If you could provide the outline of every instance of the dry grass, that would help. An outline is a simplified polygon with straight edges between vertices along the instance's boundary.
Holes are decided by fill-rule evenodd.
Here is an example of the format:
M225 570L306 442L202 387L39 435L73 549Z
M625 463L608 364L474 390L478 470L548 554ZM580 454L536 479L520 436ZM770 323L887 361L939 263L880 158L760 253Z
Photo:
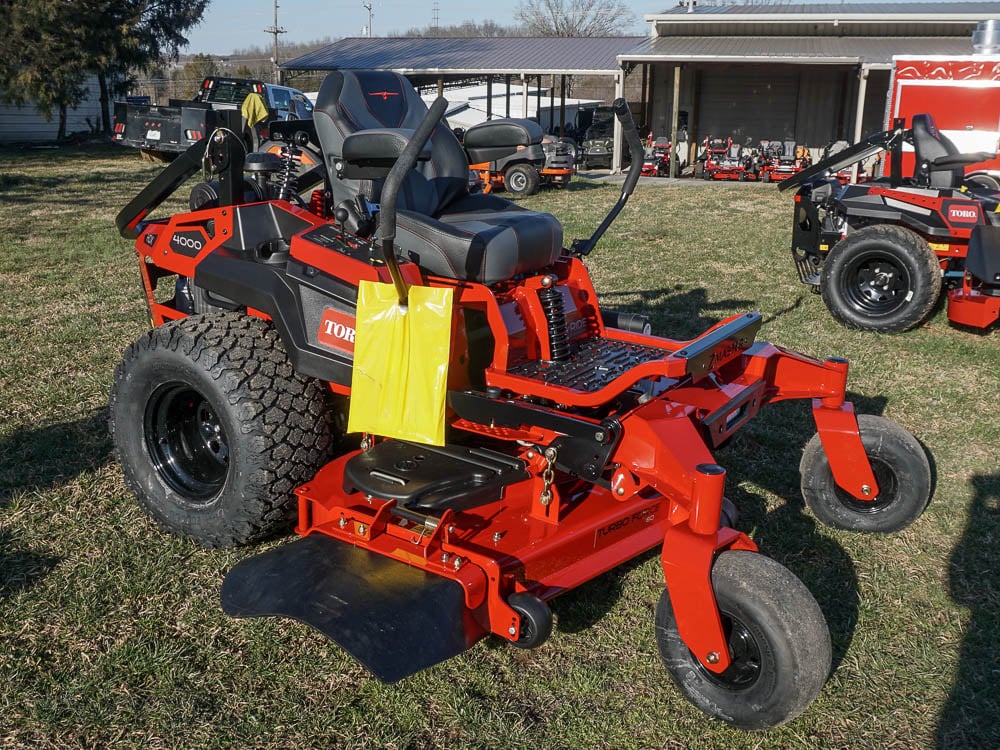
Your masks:
M791 200L770 186L738 183L640 187L622 217L588 261L605 305L650 313L658 332L689 337L730 313L757 308L766 315L762 338L816 355L847 355L853 362L850 386L860 411L885 414L918 435L934 458L938 490L927 513L912 528L892 537L857 536L820 527L803 509L798 493L798 457L812 430L807 409L796 402L767 410L717 456L730 472L729 493L741 508L741 527L805 581L820 603L832 628L836 670L818 700L796 722L765 734L748 734L708 721L672 688L656 653L651 612L663 582L656 557L643 558L553 602L558 622L553 637L538 651L522 652L491 641L395 686L381 686L332 643L292 621L235 621L221 614L217 592L224 572L253 550L205 551L160 533L136 508L111 457L105 411L110 375L122 351L147 326L132 253L113 228L112 217L157 170L128 151L93 150L4 152L0 189L0 566L0 747L260 747L831 748L1000 747L1000 668L993 649L1000 633L1000 574L993 558L1000 536L999 405L1000 333L975 334L949 327L942 309L921 329L892 338L848 331L831 321L820 300L799 284L787 252ZM585 235L618 194L613 187L582 183L529 200L564 219L568 238Z

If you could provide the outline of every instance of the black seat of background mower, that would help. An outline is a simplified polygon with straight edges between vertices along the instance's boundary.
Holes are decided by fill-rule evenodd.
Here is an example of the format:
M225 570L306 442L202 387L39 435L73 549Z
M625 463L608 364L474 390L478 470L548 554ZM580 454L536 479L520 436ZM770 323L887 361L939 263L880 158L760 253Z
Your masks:
M562 226L551 214L526 210L514 203L492 195L469 195L468 190L469 162L453 132L442 121L431 134L431 158L418 164L405 179L397 203L397 253L436 275L488 284L546 267L557 259L562 249ZM343 159L343 142L347 136L364 130L415 129L428 111L426 105L406 78L391 72L343 70L329 74L320 88L314 113L316 131L331 178L334 206L362 194L372 202L379 202L382 180L353 180L336 178L336 161Z
M465 132L464 145L470 161L476 163L495 161L510 155L518 150L541 144L544 134L540 126L533 121L524 119L503 119L484 122L473 126Z
M918 184L934 188L960 188L964 178L964 167L958 166L945 168L933 166L933 161L938 158L960 154L958 148L945 136L938 131L932 117L927 114L917 114L912 117L912 138L917 162L914 177Z

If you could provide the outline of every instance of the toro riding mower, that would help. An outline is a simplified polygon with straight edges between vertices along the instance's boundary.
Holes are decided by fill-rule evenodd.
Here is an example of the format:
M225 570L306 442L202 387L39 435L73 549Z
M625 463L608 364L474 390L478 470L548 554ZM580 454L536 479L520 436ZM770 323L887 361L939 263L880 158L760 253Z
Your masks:
M670 139L661 138L653 140L643 160L641 171L641 176L667 177L670 173L670 156L672 147ZM678 176L680 172L678 168L677 172Z
M1000 194L964 177L964 167L992 157L989 153L960 154L952 142L937 130L930 114L913 115L910 129L898 118L892 130L877 133L780 183L779 190L796 189L791 251L801 281L817 288L834 318L848 327L881 332L902 332L916 327L930 315L944 286L948 288L948 317L953 323L985 329L1000 317L1000 253L994 228L1000 225ZM887 150L890 174L863 184L842 185L837 175L849 166ZM917 160L913 176L904 178L901 174L903 144L912 146Z
M742 181L756 179L753 169L753 160L749 153L744 154L744 148L738 144L734 143L731 137L724 140L710 137L705 140L705 159L703 171L703 178L707 180L735 180Z
M759 178L762 182L769 182L787 179L799 173L811 164L809 152L806 147L797 145L795 141L784 141L773 140L761 142L761 151L762 157L758 160L757 171Z
M620 197L591 237L565 245L558 220L492 195L468 195L466 154L441 119L446 103L441 97L428 109L405 78L381 71L337 71L322 83L313 117L329 177L324 189L302 198L273 183L282 166L274 155L247 154L225 129L189 149L116 217L120 233L134 239L153 328L129 347L116 371L110 399L111 429L127 483L159 525L209 547L255 542L295 521L299 539L244 560L225 576L221 592L223 610L237 617L280 615L306 622L338 643L380 679L390 683L460 654L488 635L524 649L540 646L553 632L550 600L656 547L666 583L656 611L656 638L664 664L680 690L704 712L739 727L765 728L787 721L808 707L829 675L832 648L823 615L805 585L732 525L736 508L724 497L726 472L711 455L769 403L809 398L818 431L801 456L802 492L814 515L835 527L884 532L902 529L919 517L931 494L929 463L916 440L889 420L857 415L845 397L848 363L841 359L816 360L755 339L761 314L737 314L687 342L649 334L646 320L604 311L583 262L624 207L639 178L643 150L624 99L614 103L634 157ZM211 179L194 187L194 210L154 219L150 212L204 164Z

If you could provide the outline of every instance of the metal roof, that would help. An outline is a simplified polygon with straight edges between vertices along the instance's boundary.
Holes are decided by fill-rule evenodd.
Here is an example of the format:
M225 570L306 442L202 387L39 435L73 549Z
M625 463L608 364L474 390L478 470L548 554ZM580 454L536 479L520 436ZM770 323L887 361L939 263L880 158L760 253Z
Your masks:
M445 38L409 37L375 38L364 37L343 39L281 64L281 68L298 70L374 69L391 70L405 75L436 74L445 75L496 74L616 74L620 69L616 57L634 46L644 37L598 37L580 38L546 37Z
M960 33L971 34L979 20L1000 19L1000 2L879 2L871 3L768 5L696 5L690 13L686 6L680 5L658 14L649 14L644 17L658 36L680 35L757 36L778 35L801 36L950 36Z
M639 62L716 62L868 65L872 67L890 66L893 55L968 55L972 52L970 39L965 37L842 37L766 36L753 37L737 36L668 36L650 38L619 56L620 61Z
M958 19L963 16L977 18L994 17L1000 14L1000 5L996 2L880 2L872 3L758 4L751 5L729 4L696 4L692 12L681 3L660 13L648 14L644 18L649 21L668 15L671 22L677 22L676 16L751 16L758 20L763 16L778 20L794 16L812 18L829 16L842 18L863 17L895 18L905 22L908 16L932 19L938 22L946 22Z

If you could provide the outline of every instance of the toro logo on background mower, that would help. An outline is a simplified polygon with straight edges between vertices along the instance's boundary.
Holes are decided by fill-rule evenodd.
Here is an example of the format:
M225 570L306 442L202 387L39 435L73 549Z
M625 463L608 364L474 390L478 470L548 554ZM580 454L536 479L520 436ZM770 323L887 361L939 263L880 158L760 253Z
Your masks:
M199 229L175 232L171 237L169 245L175 252L188 257L196 257L205 246L207 239L206 235Z
M949 202L944 205L948 222L952 224L976 224L980 223L980 208L977 204L970 202L959 202Z
M326 346L353 354L355 338L355 317L331 308L325 308L321 319L317 337L319 342Z

